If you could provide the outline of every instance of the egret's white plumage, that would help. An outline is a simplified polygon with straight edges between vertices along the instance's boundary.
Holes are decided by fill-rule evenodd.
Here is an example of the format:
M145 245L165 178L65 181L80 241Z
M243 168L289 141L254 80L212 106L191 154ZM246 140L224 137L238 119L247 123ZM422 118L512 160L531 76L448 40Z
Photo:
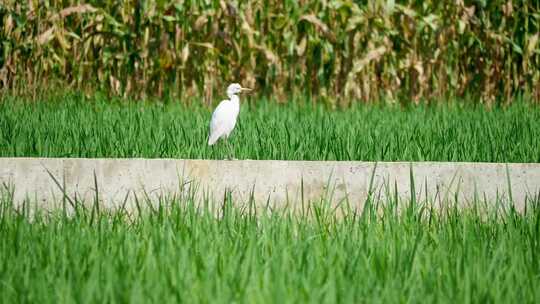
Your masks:
M221 101L214 111L210 123L210 132L208 140L208 145L213 145L221 138L228 138L235 127L240 108L240 101L238 95L236 95L244 91L248 91L252 89L244 88L239 83L233 83L227 87L227 95L230 99Z

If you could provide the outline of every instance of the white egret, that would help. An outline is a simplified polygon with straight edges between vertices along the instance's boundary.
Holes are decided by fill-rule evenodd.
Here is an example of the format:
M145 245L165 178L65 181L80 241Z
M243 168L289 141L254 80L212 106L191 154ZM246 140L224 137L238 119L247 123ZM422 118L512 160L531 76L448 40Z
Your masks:
M220 138L227 139L235 127L240 108L240 100L238 96L241 92L251 91L251 89L242 87L239 83L232 83L227 88L227 95L230 99L221 101L214 111L210 122L209 131L208 145L214 145Z

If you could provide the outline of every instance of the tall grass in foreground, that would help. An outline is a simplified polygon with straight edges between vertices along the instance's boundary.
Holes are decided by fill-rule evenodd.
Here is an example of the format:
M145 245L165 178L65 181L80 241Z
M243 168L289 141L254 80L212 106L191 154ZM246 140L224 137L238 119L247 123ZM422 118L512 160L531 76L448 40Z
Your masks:
M277 105L261 99L244 99L237 127L230 138L235 158L242 159L331 160L420 161L540 162L540 109L518 102L507 108L495 108L490 111L469 105L437 106L406 108L367 106L355 106L346 111L329 111L321 106L313 106L301 96L296 102L286 105ZM231 155L221 141L216 147L207 147L208 125L212 111L193 100L193 105L139 103L131 102L125 103L115 102L99 97L86 98L75 94L64 94L36 103L26 103L19 99L6 97L0 100L0 157L122 157L222 159Z
M96 208L81 209L72 217L59 212L29 216L13 205L9 192L3 191L0 202L0 301L4 303L17 302L61 303L72 302L100 303L107 302L231 302L254 303L321 302L463 303L468 302L511 303L537 303L540 298L540 201L532 201L524 213L519 214L512 208L479 212L477 208L461 211L453 207L437 210L418 208L416 202L409 203L391 199L370 204L360 214L347 209L338 217L324 206L325 202L311 205L307 213L290 213L286 210L257 213L232 207L235 203L226 195L219 218L207 208L197 208L192 198L164 201L159 208L138 213L110 212Z

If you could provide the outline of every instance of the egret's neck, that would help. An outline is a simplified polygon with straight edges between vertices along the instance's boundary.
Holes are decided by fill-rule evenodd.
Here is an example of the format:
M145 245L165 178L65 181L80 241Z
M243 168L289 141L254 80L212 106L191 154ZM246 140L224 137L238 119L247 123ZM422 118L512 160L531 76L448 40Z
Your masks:
M238 95L234 94L231 94L227 96L231 99L229 100L234 103L239 104L239 99Z

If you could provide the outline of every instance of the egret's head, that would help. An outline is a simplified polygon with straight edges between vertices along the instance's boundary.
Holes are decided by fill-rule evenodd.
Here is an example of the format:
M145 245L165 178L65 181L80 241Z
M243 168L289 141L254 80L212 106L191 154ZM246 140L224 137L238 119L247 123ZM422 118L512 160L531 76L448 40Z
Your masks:
M242 87L240 84L236 83L233 83L229 85L227 89L227 95L230 96L239 94L246 91L251 91L251 89Z

